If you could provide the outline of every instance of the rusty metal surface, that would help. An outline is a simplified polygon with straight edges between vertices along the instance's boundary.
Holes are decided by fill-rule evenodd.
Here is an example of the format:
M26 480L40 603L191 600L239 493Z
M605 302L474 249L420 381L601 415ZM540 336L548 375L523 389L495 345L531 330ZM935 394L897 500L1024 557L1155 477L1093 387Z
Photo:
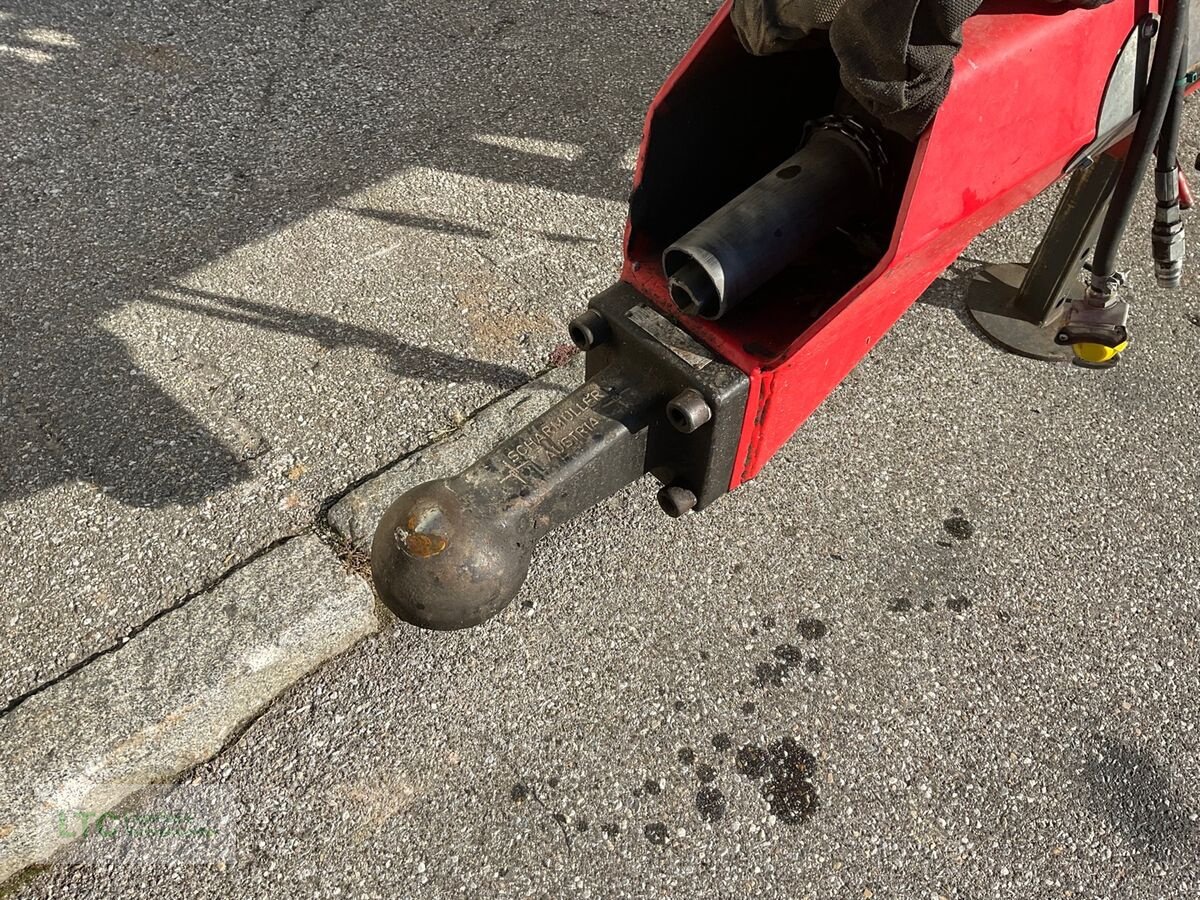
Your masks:
M490 453L455 477L423 484L403 494L384 514L372 545L372 574L383 601L404 620L428 628L450 630L478 625L508 605L523 583L536 543L548 532L651 471L668 488L691 496L686 510L704 508L726 491L746 400L746 376L713 358L697 343L678 339L676 326L649 308L635 290L621 283L594 299L589 315L595 335L605 335L588 354L588 381L529 425L500 442ZM704 407L708 417L685 433L668 415L672 403L684 394Z

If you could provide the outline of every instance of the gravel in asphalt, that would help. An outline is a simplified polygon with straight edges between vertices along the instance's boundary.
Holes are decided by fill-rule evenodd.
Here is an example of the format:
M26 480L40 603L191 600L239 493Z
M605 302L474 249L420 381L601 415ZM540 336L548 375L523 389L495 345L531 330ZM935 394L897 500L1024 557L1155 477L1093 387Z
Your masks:
M0 127L5 137L0 179L0 244L7 262L0 315L0 544L1 706L120 640L160 610L206 586L270 542L311 526L324 499L455 425L475 409L541 370L565 338L565 321L616 276L630 172L624 167L652 91L708 15L707 3L618 5L506 2L484 10L445 4L110 2L15 1L0 8Z
M1195 895L1200 881L1200 733L1196 726L1200 585L1196 387L1200 309L1194 273L1175 295L1154 289L1143 240L1129 247L1137 342L1119 369L1101 373L1016 359L976 334L961 306L966 277L979 263L1029 258L1052 203L1045 197L980 238L888 335L757 480L700 515L673 523L658 512L650 483L640 482L544 540L520 597L500 618L475 632L447 635L390 627L292 689L224 753L193 771L194 782L238 798L238 860L222 869L197 857L176 868L63 864L24 879L16 896L691 897L1178 897ZM563 15L599 42L563 52L587 79L578 115L610 106L631 134L643 103L620 102L624 53L694 33L698 22L654 5L630 19ZM553 58L532 8L512 6L513 32ZM525 75L531 101L559 115L558 80ZM1185 159L1195 155L1196 106L1188 108ZM514 72L528 57L506 47Z

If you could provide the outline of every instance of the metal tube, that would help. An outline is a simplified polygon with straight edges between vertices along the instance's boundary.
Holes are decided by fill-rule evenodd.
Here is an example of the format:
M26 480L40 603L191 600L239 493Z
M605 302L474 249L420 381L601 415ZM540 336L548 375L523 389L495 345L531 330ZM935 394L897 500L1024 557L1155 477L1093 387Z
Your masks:
M1090 166L1079 170L1073 175L1061 199L1048 229L1034 254L1015 304L1016 309L1030 322L1043 326L1058 320L1063 314L1062 303L1072 287L1079 285L1079 269L1088 252L1094 247L1099 229L1122 168L1121 160L1102 153Z
M802 149L665 250L663 264L672 299L684 313L710 319L721 318L834 230L868 213L881 197L880 160L872 155L865 143L833 125L818 125Z

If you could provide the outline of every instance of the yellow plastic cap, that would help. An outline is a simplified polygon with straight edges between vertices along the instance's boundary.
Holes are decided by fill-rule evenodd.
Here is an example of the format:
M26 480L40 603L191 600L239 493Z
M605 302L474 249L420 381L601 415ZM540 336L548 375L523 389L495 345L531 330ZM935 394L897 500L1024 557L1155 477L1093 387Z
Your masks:
M1094 343L1079 343L1072 345L1076 357L1087 363L1095 365L1103 364L1111 361L1120 353L1125 351L1128 346L1127 340L1116 347L1111 347Z

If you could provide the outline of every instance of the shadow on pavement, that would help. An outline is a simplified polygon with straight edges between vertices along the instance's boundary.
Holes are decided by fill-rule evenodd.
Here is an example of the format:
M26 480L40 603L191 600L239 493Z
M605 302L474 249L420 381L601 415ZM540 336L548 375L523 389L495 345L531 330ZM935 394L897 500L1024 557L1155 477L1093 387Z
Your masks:
M299 312L284 307L177 285L149 293L141 298L143 302L315 340L327 350L350 347L371 350L383 356L396 374L425 378L444 378L459 381L478 381L509 389L521 386L529 377L520 369L463 358L405 343L389 334L344 323L326 315Z
M1151 755L1118 739L1097 734L1084 769L1084 778L1091 791L1093 806L1110 821L1113 827L1138 850L1160 858L1183 848L1193 835L1194 825L1179 795L1172 788L1167 774Z
M89 481L125 504L146 507L191 503L249 476L243 460L145 374L103 322L123 306L188 272L411 165L610 199L624 197L628 175L620 167L650 96L708 9L670 17L678 38L648 44L629 35L646 31L645 14L570 0L549 19L539 3L503 2L488 9L452 4L285 2L274 4L117 3L96 5L41 0L7 5L0 17L0 126L5 136L5 160L0 175L0 256L5 262L0 324L0 501L23 497L65 481ZM172 288L153 302L311 337L327 345L370 346L398 372L448 380L470 378L508 388L526 377L518 370L435 353L323 316L298 314L232 297L196 297ZM571 143L582 151L562 160L469 138L482 131ZM406 222L436 230L439 222Z

